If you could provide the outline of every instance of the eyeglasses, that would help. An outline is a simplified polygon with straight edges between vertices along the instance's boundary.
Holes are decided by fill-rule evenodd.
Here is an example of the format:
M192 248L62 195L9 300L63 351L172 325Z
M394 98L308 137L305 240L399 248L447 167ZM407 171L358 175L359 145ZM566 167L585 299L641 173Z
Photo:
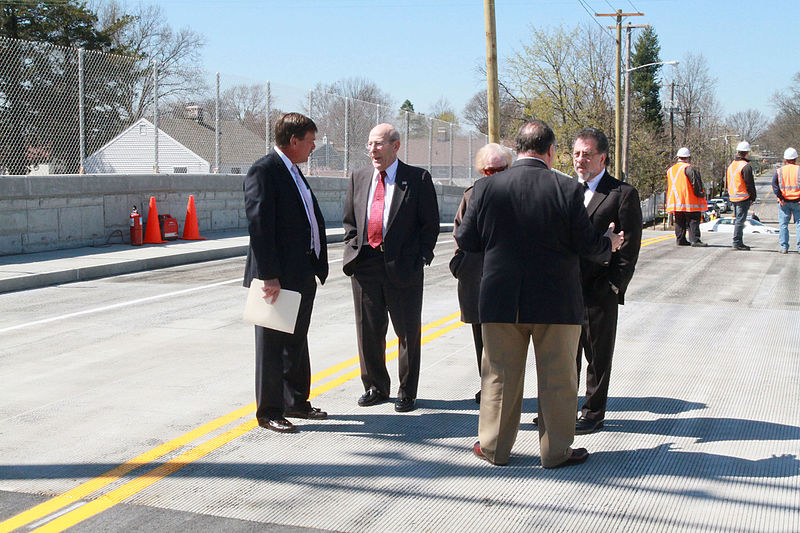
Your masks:
M492 175L498 173L507 169L507 167L487 167L483 169L482 168L482 173L487 176Z
M389 144L388 142L378 141L376 142L368 142L365 146L366 150L368 151L374 148L375 149L379 150L383 148L385 146Z
M574 152L573 154L573 158L575 159L579 159L581 158L589 160L595 157L600 154L593 152Z

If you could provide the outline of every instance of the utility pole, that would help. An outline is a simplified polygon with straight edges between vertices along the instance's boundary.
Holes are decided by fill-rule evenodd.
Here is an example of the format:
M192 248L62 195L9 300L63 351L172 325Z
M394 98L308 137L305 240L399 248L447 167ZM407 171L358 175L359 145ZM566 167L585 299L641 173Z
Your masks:
M497 53L496 34L495 11L495 4L494 0L484 0L486 53L487 79L488 127L489 138L489 142L499 142L499 95L497 65Z
M616 63L615 96L615 166L614 171L619 176L622 170L622 152L621 147L622 141L621 98L621 47L622 35L621 31L622 25L622 18L629 16L644 16L644 13L622 13L622 10L617 10L616 13L595 13L596 17L607 16L616 18L616 42L617 46Z
M625 78L625 112L623 128L623 156L621 177L622 181L628 181L628 175L629 145L630 123L630 76L631 68L630 64L631 54L631 29L645 28L649 28L651 25L632 25L629 23L625 26L627 35Z

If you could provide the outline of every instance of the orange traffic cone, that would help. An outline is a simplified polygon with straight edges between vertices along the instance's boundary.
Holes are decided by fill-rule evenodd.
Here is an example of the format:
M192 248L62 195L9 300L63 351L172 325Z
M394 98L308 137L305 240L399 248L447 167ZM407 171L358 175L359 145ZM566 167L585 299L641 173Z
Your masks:
M161 234L155 197L151 197L149 202L148 215L143 243L146 244L158 244L168 242L161 239Z
M199 232L195 204L195 200L193 195L190 195L187 205L187 209L182 240L203 240L206 238L200 237Z

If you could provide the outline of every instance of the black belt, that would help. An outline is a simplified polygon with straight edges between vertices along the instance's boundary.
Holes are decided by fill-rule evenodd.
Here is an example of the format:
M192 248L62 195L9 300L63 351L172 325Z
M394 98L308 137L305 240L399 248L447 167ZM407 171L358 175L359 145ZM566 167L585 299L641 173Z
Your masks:
M384 252L384 244L382 243L377 247L373 248L371 245L367 244L363 245L359 253L363 257L374 257L381 256Z

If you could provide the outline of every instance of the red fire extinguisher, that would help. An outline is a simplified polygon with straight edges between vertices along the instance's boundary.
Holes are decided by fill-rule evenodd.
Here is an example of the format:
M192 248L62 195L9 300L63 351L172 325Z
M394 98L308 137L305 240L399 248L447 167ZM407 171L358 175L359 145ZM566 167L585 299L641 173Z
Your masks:
M133 246L140 246L143 242L143 231L142 218L136 206L134 204L130 216L130 241Z

